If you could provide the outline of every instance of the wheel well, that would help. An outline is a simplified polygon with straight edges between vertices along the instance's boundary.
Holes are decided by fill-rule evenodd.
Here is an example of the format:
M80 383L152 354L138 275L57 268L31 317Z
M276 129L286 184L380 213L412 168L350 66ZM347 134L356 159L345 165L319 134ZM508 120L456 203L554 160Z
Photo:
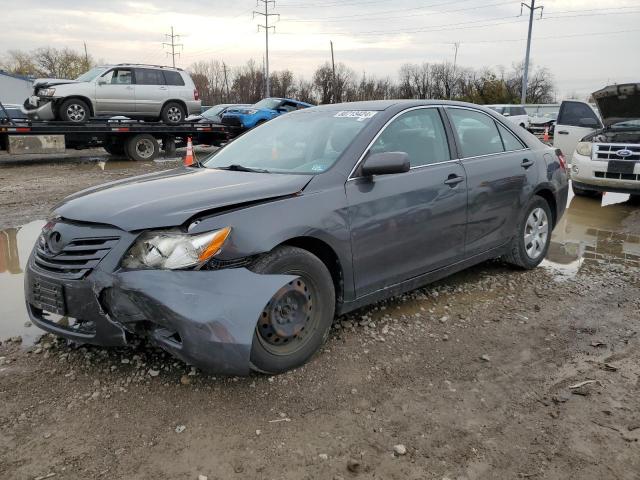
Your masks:
M91 116L95 116L95 111L94 106L91 100L87 97L82 96L78 95L71 95L69 96L61 98L63 99L58 100L56 107L58 108L66 101L72 99L78 99L83 101L89 106L90 114Z
M536 192L536 195L542 197L548 204L551 211L552 217L553 226L555 227L557 220L557 206L555 198L551 190L543 189Z
M174 102L172 103L177 103L181 105L184 109L185 113L185 119L189 114L188 108L186 104L183 100L175 99L170 99L172 100L167 100L163 105L161 109L161 113L163 111L167 104Z
M279 244L297 247L308 251L319 258L325 265L329 271L333 280L336 297L336 303L341 304L343 297L343 271L338 257L334 250L325 242L316 238L310 237L296 237Z

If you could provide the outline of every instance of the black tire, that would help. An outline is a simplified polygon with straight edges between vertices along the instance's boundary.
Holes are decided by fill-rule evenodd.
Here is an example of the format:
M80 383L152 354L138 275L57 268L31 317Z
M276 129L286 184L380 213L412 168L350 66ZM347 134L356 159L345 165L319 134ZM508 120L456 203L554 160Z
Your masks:
M85 101L73 98L62 102L58 110L58 115L61 121L76 123L83 123L90 120L91 113L89 107Z
M586 189L575 186L575 184L572 184L572 189L575 195L577 196L593 198L598 198L602 196L602 192L594 190Z
M256 371L269 374L281 373L300 366L305 363L317 352L328 337L335 313L335 289L330 272L321 260L309 252L297 247L283 246L275 249L252 265L251 270L263 274L287 274L300 276L299 280L291 282L278 291L266 306L258 320L254 334L251 352L251 367Z
M125 146L125 153L130 160L137 161L153 161L158 155L160 148L157 140L151 134L138 134L127 139Z
M161 121L166 124L171 125L176 125L181 123L185 120L186 116L186 111L183 105L177 102L168 102L163 108L161 112Z
M125 146L124 142L121 142L117 143L107 143L103 145L103 147L108 154L115 156L120 156L118 157L126 156L125 150Z
M517 267L524 269L532 269L538 266L546 256L549 248L553 226L552 223L553 219L549 205L545 199L539 196L534 196L522 211L519 217L514 235L508 247L508 251L503 257L505 261ZM538 209L542 209L546 216L547 233L543 244L540 249L535 249L535 256L532 256L526 251L531 243L527 244L525 239L529 228L527 223L532 213Z

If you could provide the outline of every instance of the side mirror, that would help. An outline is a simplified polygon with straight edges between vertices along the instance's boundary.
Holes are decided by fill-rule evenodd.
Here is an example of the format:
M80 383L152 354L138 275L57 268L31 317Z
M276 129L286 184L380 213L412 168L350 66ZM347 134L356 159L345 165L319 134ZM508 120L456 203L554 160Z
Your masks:
M98 85L106 85L107 83L105 79L103 78L99 78L97 82Z
M599 123L597 119L590 117L586 117L588 118L580 118L579 121L580 126L584 127L588 127L595 128L599 127Z
M386 152L382 153L377 153L368 155L361 169L362 175L367 176L393 174L408 172L410 169L410 162L409 155L405 152Z
M508 117L512 115L508 112L504 112L506 113L503 113L503 116Z
M280 113L286 113L287 111L287 109L283 107L277 107L275 110Z

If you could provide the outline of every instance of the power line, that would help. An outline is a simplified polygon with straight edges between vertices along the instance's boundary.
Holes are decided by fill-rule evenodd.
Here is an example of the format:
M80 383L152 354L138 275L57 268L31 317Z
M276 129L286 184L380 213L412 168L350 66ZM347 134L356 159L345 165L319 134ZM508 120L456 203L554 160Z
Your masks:
M269 30L272 29L275 33L275 26L269 26L269 18L275 16L280 17L279 14L269 12L269 7L270 3L275 9L275 0L258 0L258 6L262 3L264 6L264 12L256 11L253 12L253 16L258 15L264 17L264 25L260 24L258 26L258 32L262 27L265 32L265 97L270 97L269 59Z
M175 62L175 57L181 55L175 51L176 47L182 48L183 44L174 43L180 38L180 35L174 34L174 29L172 25L171 30L171 34L165 34L165 38L169 38L171 42L163 42L163 46L171 46L171 53L167 52L167 55L171 55L174 69L176 65Z

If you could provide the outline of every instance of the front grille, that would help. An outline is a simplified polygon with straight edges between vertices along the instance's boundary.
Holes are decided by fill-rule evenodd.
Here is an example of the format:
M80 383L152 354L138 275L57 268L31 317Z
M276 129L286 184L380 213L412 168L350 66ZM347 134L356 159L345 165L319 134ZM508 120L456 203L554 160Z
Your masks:
M595 144L594 146L592 159L601 161L616 160L640 161L640 145L614 144ZM616 153L623 150L627 150L631 152L631 155L623 156L619 155Z
M61 277L69 279L78 279L83 278L91 272L95 267L108 253L118 241L120 237L105 237L101 238L74 238L65 245L59 253L55 253L51 252L42 238L37 243L34 258L34 262L37 267L48 272L54 273Z
M634 181L640 181L640 174L619 173L609 172L595 171L594 174L596 178L602 178L619 180Z

